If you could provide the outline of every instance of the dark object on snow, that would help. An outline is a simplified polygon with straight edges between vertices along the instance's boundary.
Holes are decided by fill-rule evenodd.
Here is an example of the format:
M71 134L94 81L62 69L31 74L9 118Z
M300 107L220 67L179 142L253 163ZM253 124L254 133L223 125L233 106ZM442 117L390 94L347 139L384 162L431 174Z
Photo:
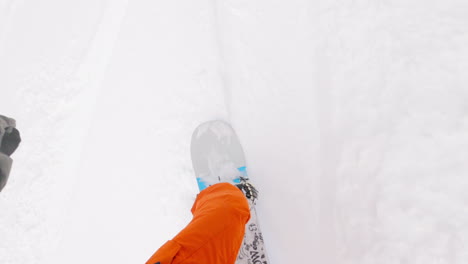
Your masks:
M14 119L4 116L0 115L0 193L6 184L10 173L13 160L10 157L18 147L21 141L20 133L16 128L16 123Z

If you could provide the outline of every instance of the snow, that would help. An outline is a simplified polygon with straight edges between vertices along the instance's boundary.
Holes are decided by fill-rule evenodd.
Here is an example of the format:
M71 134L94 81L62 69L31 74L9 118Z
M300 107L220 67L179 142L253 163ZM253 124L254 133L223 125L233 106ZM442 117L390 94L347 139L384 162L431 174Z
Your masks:
M228 119L237 131L246 153L250 176L262 193L257 208L271 263L328 263L332 264L441 263L468 263L468 162L468 76L464 73L468 66L468 5L463 1L331 1L278 0L236 1L129 1L125 0L37 1L4 1L0 2L0 113L15 117L24 139L15 156L10 180L0 196L0 263L144 263L156 249L188 223L197 188L191 165L189 145L192 131L201 122L213 119Z

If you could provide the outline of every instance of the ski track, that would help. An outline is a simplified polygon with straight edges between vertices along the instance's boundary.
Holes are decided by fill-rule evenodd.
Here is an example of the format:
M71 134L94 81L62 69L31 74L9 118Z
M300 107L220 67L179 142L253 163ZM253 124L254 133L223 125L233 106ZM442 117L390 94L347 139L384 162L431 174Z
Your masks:
M390 2L348 1L217 1L213 0L158 2L143 0L96 1L86 0L72 4L56 0L41 2L0 0L0 113L16 117L24 140L14 157L15 162L10 181L0 197L0 263L142 263L161 245L177 233L190 219L190 206L197 192L189 155L190 134L200 122L218 118L230 121L243 144L251 178L261 191L257 209L271 263L373 264L378 263L468 263L467 165L468 151L468 77L464 72L468 65L468 5L460 1L394 1Z

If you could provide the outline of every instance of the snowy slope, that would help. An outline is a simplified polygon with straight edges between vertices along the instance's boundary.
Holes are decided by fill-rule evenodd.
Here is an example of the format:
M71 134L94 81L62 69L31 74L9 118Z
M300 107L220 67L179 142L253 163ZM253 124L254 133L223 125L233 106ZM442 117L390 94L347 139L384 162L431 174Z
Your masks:
M126 1L82 0L73 3L55 0L37 1L0 1L0 113L16 117L24 139L17 153L10 181L0 196L0 263L143 263L159 246L178 232L190 219L190 206L197 192L190 161L189 142L193 128L200 122L217 118L229 120L236 129L244 146L252 179L261 191L258 211L272 263L466 263L468 259L467 163L468 155L468 78L464 71L468 66L468 5L462 1L240 1Z

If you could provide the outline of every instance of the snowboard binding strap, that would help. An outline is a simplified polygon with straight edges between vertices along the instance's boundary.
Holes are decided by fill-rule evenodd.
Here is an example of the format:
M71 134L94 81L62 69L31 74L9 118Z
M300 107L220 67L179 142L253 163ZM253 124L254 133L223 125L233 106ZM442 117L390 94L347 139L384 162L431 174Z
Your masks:
M256 188L249 182L244 178L242 177L239 179L241 179L240 183L235 185L245 194L245 195L248 200L249 200L254 204L258 197L258 192Z

